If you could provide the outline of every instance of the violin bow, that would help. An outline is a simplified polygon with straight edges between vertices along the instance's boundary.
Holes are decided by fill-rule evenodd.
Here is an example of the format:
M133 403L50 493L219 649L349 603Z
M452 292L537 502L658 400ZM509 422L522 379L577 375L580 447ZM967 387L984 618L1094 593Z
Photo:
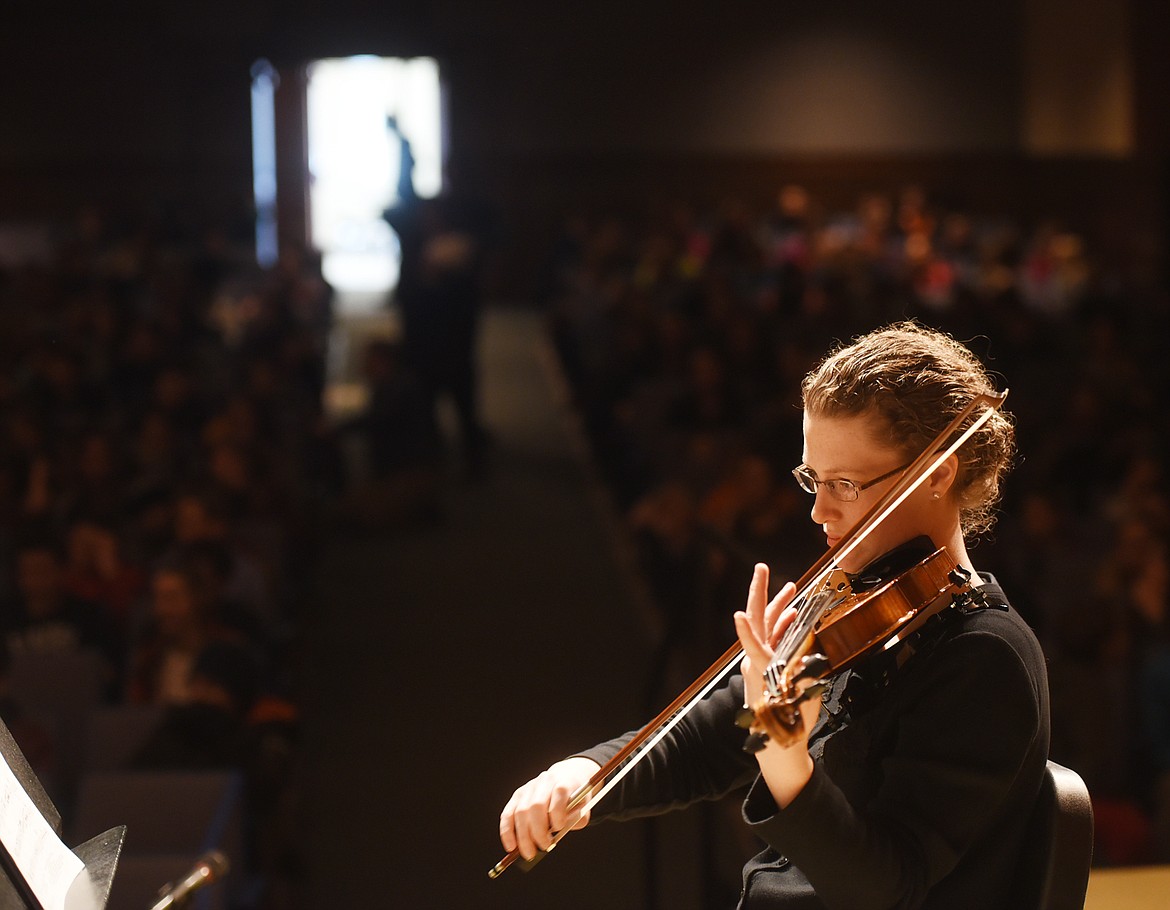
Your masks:
M742 658L743 652L738 643L733 645L652 720L644 726L572 796L566 806L572 820L553 835L550 846L530 860L524 860L517 850L509 851L487 874L494 880L517 861L527 871L554 849L582 815L589 811L607 794L704 698L710 693ZM935 470L953 454L1001 408L1009 391L978 394L929 444L851 530L824 553L796 582L797 598L806 598L810 589L860 544ZM965 421L982 405L986 410L960 433Z

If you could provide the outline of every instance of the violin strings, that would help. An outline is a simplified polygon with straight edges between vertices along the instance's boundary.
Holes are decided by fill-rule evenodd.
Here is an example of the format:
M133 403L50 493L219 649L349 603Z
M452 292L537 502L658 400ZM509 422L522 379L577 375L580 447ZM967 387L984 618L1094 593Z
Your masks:
M782 668L788 657L795 649L797 643L804 640L814 630L816 623L826 611L825 603L835 599L834 592L820 587L831 572L837 567L831 563L808 584L797 596L797 615L777 644L775 651L776 655L766 669L769 675Z

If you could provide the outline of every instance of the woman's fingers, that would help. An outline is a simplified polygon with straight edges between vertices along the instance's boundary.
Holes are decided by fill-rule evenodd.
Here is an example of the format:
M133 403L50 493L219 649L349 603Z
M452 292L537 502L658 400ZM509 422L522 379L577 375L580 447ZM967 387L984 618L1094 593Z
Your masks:
M549 818L551 831L555 833L570 828L583 827L588 821L588 814L582 815L579 808L569 810L568 805L578 788L561 783L555 786L551 796Z
M767 564L758 563L754 568L752 579L749 588L746 609L746 614L755 637L762 642L767 641L768 637L766 633L765 616L767 609L767 593L769 577L769 570Z
M745 655L740 667L745 687L745 705L752 705L763 693L763 671L772 661L775 648L796 616L796 609L791 605L796 593L794 585L789 581L769 602L767 595L769 569L764 563L755 566L748 593L746 609L733 614L736 630Z
M746 613L737 611L733 617L737 633L744 656L740 664L740 670L744 686L744 707L754 706L763 692L762 674L754 668L766 665L767 659L762 656L762 648L752 629Z
M542 782L540 776L517 790L501 815L501 842L507 851L518 850L523 859L531 859L551 841L549 818L546 798L541 797Z
M501 842L506 851L518 850L524 859L531 859L540 851L547 851L553 844L555 834L567 827L580 828L588 823L590 814L567 808L574 795L587 784L599 766L589 759L578 757L557 763L517 790L505 806L500 817L500 832Z
M764 628L769 630L767 642L773 649L787 628L795 617L797 611L790 606L795 594L795 585L791 582L787 582L768 605L765 613Z
M747 613L737 611L734 615L736 630L747 660L755 667L761 668L766 665L770 658L770 654L758 635L754 626Z

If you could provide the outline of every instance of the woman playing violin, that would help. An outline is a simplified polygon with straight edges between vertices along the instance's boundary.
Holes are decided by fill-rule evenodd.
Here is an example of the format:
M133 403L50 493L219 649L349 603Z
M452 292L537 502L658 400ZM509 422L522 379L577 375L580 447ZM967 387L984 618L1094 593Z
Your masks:
M770 600L768 566L756 565L744 609L733 621L744 653L739 672L701 701L593 810L593 819L643 816L749 787L742 809L743 821L767 847L744 867L742 908L1011 908L1016 865L1049 750L1049 711L1045 664L1039 645L992 577L975 572L965 538L987 528L1015 447L1010 419L996 411L958 450L939 464L895 511L839 562L857 592L898 576L941 547L971 576L971 596L942 610L913 633L831 677L822 697L803 700L795 742L768 742L750 755L736 716L767 697L763 673L794 614L794 586L787 584ZM811 514L830 547L851 531L882 494L971 401L994 390L985 369L967 349L947 336L908 322L871 333L828 355L802 382L804 449L795 480L814 497ZM566 811L568 801L629 738L628 734L557 763L515 792L499 818L502 845L528 859L551 845L554 832L591 820Z

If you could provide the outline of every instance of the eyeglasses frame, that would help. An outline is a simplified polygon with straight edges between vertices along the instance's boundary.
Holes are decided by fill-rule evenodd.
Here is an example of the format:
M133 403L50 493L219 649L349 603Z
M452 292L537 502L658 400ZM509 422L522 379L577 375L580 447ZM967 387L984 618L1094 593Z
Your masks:
M807 464L802 463L791 471L801 489L815 496L817 485L835 484L828 487L830 495L839 501L846 502L856 501L859 497L861 492L893 476L901 471L905 471L914 462L909 462L868 481L861 483L845 478L831 478L822 480L814 476ZM848 498L840 495L838 491L843 483L854 491L854 495ZM806 481L813 485L812 490L806 485Z

